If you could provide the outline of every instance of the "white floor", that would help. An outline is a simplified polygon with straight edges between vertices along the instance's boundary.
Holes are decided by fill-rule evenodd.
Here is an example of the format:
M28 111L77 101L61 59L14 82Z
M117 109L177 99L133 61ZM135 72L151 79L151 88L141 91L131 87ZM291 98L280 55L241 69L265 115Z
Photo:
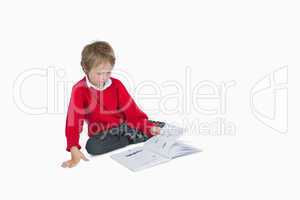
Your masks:
M28 199L33 200L55 199L72 200L143 199L155 200L159 199L232 200L263 200L300 200L299 188L300 182L299 80L300 54L299 3L295 1L270 1L266 0L252 1L154 1L115 1L33 1L0 1L1 34L0 39L1 98L0 177L0 200ZM193 132L181 138L200 148L203 152L180 158L135 174L111 159L109 154L90 158L90 162L81 162L77 167L70 169L60 168L61 163L71 157L65 150L66 144L64 132L66 111L62 109L67 105L72 84L84 76L80 66L80 54L84 45L96 40L110 41L116 52L117 60L113 75L123 81L130 93L140 97L135 99L143 108L154 109L154 113L148 112L151 119L182 123L185 119L192 125L194 120L207 124L206 128L193 128ZM220 120L234 126L233 134L206 134L205 130L224 130L219 124ZM81 144L84 148L87 137L85 129L81 136ZM169 113L177 104L174 94L178 94L178 106L179 112ZM198 106L205 108L199 111L195 102L199 96L202 100ZM150 99L142 99L141 94L153 94ZM275 114L270 119L264 113ZM258 95L253 99L254 95L264 91L264 95ZM173 95L168 99L164 98L169 94ZM256 109L265 111L259 114Z

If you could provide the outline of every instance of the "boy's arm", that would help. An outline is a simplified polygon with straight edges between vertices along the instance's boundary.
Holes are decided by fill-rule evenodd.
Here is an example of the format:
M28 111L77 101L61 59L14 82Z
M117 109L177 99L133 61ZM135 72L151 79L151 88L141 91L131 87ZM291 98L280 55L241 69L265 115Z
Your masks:
M160 131L155 129L157 128L154 123L148 121L148 117L137 105L123 84L119 81L118 87L118 91L119 109L125 116L127 124L133 128L135 128L145 133L146 135L151 137L154 133L158 131L158 132Z
M80 88L76 87L73 87L67 113L65 130L65 134L67 141L67 146L66 150L70 152L71 148L72 147L74 146L81 150L81 147L79 143L79 138L82 131L84 120L84 114L85 110L83 104L83 97L81 94Z

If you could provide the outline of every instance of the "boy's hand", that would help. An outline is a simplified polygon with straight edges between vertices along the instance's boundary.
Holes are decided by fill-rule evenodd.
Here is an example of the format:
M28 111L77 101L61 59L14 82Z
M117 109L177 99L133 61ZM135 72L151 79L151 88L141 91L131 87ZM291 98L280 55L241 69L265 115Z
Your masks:
M150 131L153 136L160 134L160 127L156 126L152 126L154 127L151 127Z
M63 162L61 166L65 168L71 168L75 166L79 163L81 159L85 161L89 161L81 151L76 147L73 147L70 149L71 153L71 160L70 160Z

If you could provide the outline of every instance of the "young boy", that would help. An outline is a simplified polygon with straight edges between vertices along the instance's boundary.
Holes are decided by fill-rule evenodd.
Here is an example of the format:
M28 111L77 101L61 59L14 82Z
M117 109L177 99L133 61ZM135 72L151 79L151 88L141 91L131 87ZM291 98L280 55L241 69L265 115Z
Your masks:
M164 126L163 122L150 121L145 113L140 110L120 80L111 77L111 72L115 63L115 57L113 49L107 42L101 41L97 41L84 47L82 52L81 65L86 76L75 84L72 88L72 92L68 109L66 121L65 133L67 141L67 146L66 150L71 153L71 159L63 162L62 167L73 167L80 162L81 159L88 161L84 154L80 151L81 147L79 143L79 136L82 131L84 120L88 125L88 134L89 138L86 144L86 149L89 154L94 155L99 155L132 144L145 141L152 136L160 133L160 128Z

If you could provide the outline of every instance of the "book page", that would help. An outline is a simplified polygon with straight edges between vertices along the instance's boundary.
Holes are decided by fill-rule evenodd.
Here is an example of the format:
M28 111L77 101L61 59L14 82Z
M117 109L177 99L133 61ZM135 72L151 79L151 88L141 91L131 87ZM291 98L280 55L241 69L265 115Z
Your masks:
M111 158L118 162L129 169L133 171L137 171L151 167L161 163L169 161L171 159L168 159L150 151L143 149L143 147L138 147L133 149L127 150L127 151L112 155Z
M178 142L177 139L183 134L183 129L173 126L166 126L166 128L162 128L160 134L152 137L146 141L143 147L138 147L119 153L112 155L111 158L118 162L129 169L133 171L137 171L151 167L168 161L174 158L181 156L187 155L193 153L198 152L199 150L188 145Z
M170 158L169 151L171 147L176 141L183 133L184 130L181 128L173 125L167 124L161 129L161 133L158 135L154 136L147 141L146 142L144 145L144 148L148 150L156 153L164 157Z
M151 151L165 157L169 158L169 154L168 153L171 147L176 141L180 136L181 135L156 135L158 136L154 136L147 141L146 142L144 145L144 148L149 151Z
M199 152L201 152L201 150L197 148L191 146L178 141L172 145L168 153L169 153L169 157L173 159L178 157L187 155Z

